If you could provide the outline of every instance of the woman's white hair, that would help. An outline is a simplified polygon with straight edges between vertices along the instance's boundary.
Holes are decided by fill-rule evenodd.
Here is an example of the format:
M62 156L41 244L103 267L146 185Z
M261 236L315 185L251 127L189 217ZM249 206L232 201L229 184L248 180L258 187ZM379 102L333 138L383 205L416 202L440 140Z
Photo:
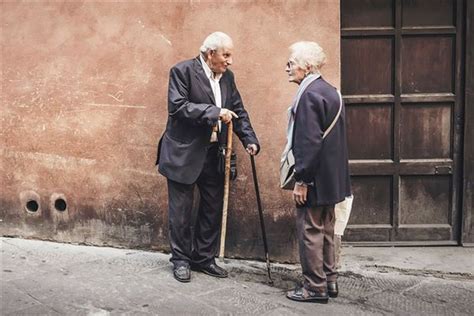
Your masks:
M294 59L295 63L302 68L310 67L310 73L317 73L323 67L326 62L326 56L323 50L319 44L315 42L305 41L301 41L293 44L289 47L290 53L291 58Z
M226 34L222 32L215 32L207 36L202 45L200 48L200 52L204 54L205 53L211 50L217 50L221 48L229 48L233 46L233 42L231 38Z

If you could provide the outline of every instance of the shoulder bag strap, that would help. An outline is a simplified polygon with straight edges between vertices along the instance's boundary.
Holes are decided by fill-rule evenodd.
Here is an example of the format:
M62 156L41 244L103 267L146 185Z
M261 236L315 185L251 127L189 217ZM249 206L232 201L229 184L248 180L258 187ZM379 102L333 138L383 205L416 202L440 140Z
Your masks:
M342 109L342 105L343 105L341 93L336 89L337 92L339 97L340 102L340 106L338 112L335 117L331 124L328 128L324 133L323 136L323 140L328 135L335 125L341 113Z

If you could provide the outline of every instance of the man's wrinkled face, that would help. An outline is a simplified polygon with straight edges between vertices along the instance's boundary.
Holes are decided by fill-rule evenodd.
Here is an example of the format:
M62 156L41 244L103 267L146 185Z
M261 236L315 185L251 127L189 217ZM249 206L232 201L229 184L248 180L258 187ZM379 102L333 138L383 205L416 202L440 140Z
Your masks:
M302 82L305 77L307 70L302 68L296 64L295 60L294 59L290 57L286 65L285 71L287 72L289 82L294 82L298 84Z
M208 63L210 68L213 72L217 74L221 74L225 72L229 66L233 63L232 55L233 51L233 47L224 47L226 48L222 48L215 50L210 51L208 55Z

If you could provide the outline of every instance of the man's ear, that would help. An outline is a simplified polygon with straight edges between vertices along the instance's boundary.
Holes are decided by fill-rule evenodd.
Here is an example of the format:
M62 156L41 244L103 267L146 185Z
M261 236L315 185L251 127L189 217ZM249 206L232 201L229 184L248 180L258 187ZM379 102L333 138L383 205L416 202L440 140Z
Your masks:
M211 51L208 51L204 53L203 56L205 61L207 61L211 55Z

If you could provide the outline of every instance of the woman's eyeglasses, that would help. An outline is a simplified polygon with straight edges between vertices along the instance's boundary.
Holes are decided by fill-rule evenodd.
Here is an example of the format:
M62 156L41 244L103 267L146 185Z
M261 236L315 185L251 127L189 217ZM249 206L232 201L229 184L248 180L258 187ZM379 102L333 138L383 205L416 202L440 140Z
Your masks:
M286 67L289 68L293 68L296 64L294 61L290 60L286 63Z

